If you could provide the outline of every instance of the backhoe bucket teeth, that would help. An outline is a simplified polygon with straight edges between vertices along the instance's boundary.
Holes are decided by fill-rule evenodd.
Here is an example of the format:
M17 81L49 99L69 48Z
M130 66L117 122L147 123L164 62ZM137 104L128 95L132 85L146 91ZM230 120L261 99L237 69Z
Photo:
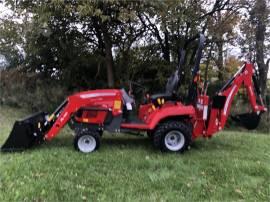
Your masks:
M44 112L41 112L30 115L29 117L19 121L16 121L10 134L5 143L2 145L1 150L2 151L10 152L15 151L21 151L23 150L39 144L43 142L43 138L45 134L45 125L44 125L46 121L45 116L48 115Z
M244 127L248 129L248 130L252 130L257 128L259 124L260 120L260 113L258 116L258 114L254 112L252 113L246 113L240 114L233 116L231 116L232 120L233 120L240 124Z

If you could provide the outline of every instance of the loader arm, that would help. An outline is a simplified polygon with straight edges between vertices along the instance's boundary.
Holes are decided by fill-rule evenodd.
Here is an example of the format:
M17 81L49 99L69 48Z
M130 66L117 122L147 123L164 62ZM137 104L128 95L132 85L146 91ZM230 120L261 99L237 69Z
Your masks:
M55 137L66 124L70 120L71 116L81 108L84 107L90 106L107 108L112 111L113 116L118 115L123 112L119 109L114 107L115 102L119 102L121 105L121 94L120 90L96 90L94 91L90 91L76 94L68 97L55 111L48 119L48 125L50 126L48 131L43 138L46 140L50 140ZM101 106L96 104L98 103L105 106Z
M258 116L267 110L263 103L260 93L258 88L253 85L256 85L255 70L253 64L249 63L245 63L236 73L224 86L218 93L218 94L213 100L209 116L208 115L207 125L206 136L211 136L215 133L223 129L229 116L232 103L233 99L239 90L242 85L245 87L251 105L252 113Z
M50 140L57 135L60 131L66 124L70 119L73 113L75 113L79 108L84 106L87 104L87 100L81 99L80 99L76 96L69 96L50 116L47 120L47 123L45 123L45 125L48 124L49 125L48 129L49 128L48 132L45 134L44 139L46 140Z
M76 112L77 107L72 103L74 102L70 102L70 98L68 98L64 103L64 105L60 105L58 108L58 110L51 115L48 120L48 124L52 126L51 127L48 131L44 137L45 140L50 140L60 132L60 131L66 124L70 119L71 115L75 112Z

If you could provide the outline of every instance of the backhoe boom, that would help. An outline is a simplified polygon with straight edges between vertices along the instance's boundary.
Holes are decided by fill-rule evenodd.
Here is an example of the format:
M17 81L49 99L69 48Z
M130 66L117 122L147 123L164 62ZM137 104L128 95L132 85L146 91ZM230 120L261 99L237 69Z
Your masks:
M267 111L267 110L263 103L258 91L254 86L253 82L255 70L253 64L249 63L245 63L243 67L239 69L239 70L225 85L218 93L218 95L213 100L212 107L210 111L209 117L207 121L208 123L205 136L211 136L215 133L223 129L229 116L232 102L235 96L239 90L242 85L245 87L249 100L253 114L257 114L259 117L263 112ZM258 99L259 103L256 103Z

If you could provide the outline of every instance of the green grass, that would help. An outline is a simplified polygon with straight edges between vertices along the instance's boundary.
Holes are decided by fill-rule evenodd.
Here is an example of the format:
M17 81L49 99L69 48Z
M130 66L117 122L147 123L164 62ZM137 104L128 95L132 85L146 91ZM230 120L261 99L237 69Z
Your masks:
M66 129L53 140L37 148L20 153L0 153L0 201L182 201L235 201L239 200L246 201L270 201L270 136L265 134L242 132L223 132L208 140L202 139L196 140L191 149L183 154L165 154L153 149L149 140L145 137L138 137L125 135L115 136L105 134L99 151L87 155L77 152L73 148L73 138L70 134L70 130ZM23 117L28 113L19 110L4 107L0 108L0 145L4 142L8 135L15 120Z

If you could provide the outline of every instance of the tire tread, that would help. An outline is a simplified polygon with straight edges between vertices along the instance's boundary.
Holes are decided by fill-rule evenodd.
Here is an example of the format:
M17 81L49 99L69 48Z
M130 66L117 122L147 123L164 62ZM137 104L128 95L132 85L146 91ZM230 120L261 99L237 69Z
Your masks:
M100 146L100 141L101 137L99 133L96 131L82 130L78 130L80 131L77 131L73 142L74 146L74 147L76 150L81 152L79 148L78 147L78 142L79 138L85 135L90 135L94 137L96 141L96 147L94 151L96 151Z
M153 135L153 144L155 148L159 148L162 151L169 151L166 147L164 143L164 139L166 134L171 130L178 130L182 132L185 137L185 143L183 147L178 151L181 152L187 150L191 142L191 132L192 134L191 127L190 127L186 124L182 122L178 121L168 121L163 123L162 123L158 126Z

